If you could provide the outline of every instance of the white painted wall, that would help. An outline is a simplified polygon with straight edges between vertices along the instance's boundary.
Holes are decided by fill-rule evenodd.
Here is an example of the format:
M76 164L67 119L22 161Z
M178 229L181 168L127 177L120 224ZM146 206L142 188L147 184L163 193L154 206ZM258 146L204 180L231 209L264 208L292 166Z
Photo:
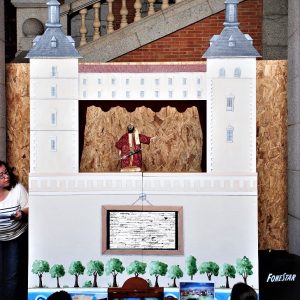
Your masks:
M31 59L30 72L30 173L63 173L67 172L78 173L78 157L79 153L78 138L78 59Z
M53 59L42 58L40 59L30 59L30 75L31 79L41 79L53 77L60 78L77 78L78 68L78 59L70 58L61 58L57 59L53 58ZM57 67L57 76L52 76L52 66Z
M238 59L207 59L207 80L208 84L207 113L207 142L208 146L207 151L208 172L256 172L256 68L256 62L254 58L242 58ZM234 97L234 107L233 111L227 111L226 106L226 98L230 96ZM226 138L226 132L229 127L233 127L233 142L228 142ZM234 68L241 68L241 78L234 78ZM225 77L221 78L219 74L220 67L225 69Z
M69 100L55 99L50 101L31 100L30 105L31 122L30 125L31 130L69 130L78 131L78 100ZM56 114L55 115L56 120L51 119L53 118L52 114ZM69 117L66 116L69 115Z
M136 259L148 262L152 260L162 260L170 265L179 264L185 272L185 256L194 255L199 263L210 260L216 261L221 266L224 262L236 265L236 258L241 258L245 255L251 260L254 266L254 275L249 277L249 284L258 287L257 208L257 195L252 192L251 181L256 182L256 176L245 177L239 176L240 182L236 182L238 178L229 176L189 175L162 175L153 173L143 177L141 173L129 174L107 173L64 177L57 176L45 177L31 177L31 184L32 190L30 198L31 213L30 224L30 252L29 267L35 259L43 259L48 261L50 265L58 263L65 265L66 271L73 260L81 260L85 266L90 259L100 259L105 263L112 257L119 257L123 262L125 266ZM148 202L152 205L175 206L183 206L184 255L175 256L127 255L101 255L101 237L102 233L101 216L101 205L132 205L138 198L143 183ZM185 194L196 182L208 186L214 186L210 193L193 190L193 194ZM61 284L73 286L74 282L74 277L67 274L61 280ZM186 183L181 186L181 192L178 187L176 194L168 194L178 179ZM55 279L50 278L50 274L44 274L44 284L50 287L55 285ZM105 275L99 279L100 286L107 286L111 281L111 277ZM29 280L29 287L35 286L38 281L37 276L30 273ZM117 277L120 285L128 278L129 274L125 272ZM214 278L217 286L225 285L225 277ZM173 281L166 277L159 280L162 285L166 286ZM196 274L195 280L207 281L206 275ZM80 285L91 278L84 274L80 279ZM243 280L238 274L235 279L230 279L231 284ZM189 280L188 275L180 280ZM145 274L144 278L150 278L149 274ZM153 188L157 193L150 192ZM244 185L243 180L249 183ZM234 190L240 190L237 194Z
M138 199L138 195L142 192L146 193L148 201L154 205L183 206L184 216L184 256L146 256L128 255L120 257L126 266L133 260L138 259L148 262L152 260L162 260L170 265L179 263L184 270L186 256L193 255L198 259L198 264L207 260L213 260L219 264L228 263L235 265L237 258L248 257L254 265L254 275L249 277L249 284L258 287L258 279L257 182L255 170L255 101L255 60L209 60L207 78L205 74L144 74L95 74L83 73L77 78L77 60L47 60L31 59L31 84L30 207L30 248L29 271L35 258L46 260L52 265L57 263L65 265L66 271L73 260L81 260L85 266L90 259L101 259L105 263L111 256L101 254L101 205L131 205ZM136 173L132 174L120 173L82 174L78 173L78 138L77 97L81 99L108 100L171 100L169 90L173 88L175 100L200 100L206 92L206 79L208 96L208 169L210 173L156 173ZM217 72L218 66L223 65L228 69L228 74L233 74L235 64L241 65L242 79L231 78L219 80ZM229 122L235 126L239 143L229 145L224 143L225 135L224 130ZM224 97L233 90L236 96L235 114L226 114ZM61 280L61 284L72 286L75 278L67 274ZM44 284L50 287L55 285L55 279L51 279L49 274L44 274ZM57 97L52 97L47 94L55 82L58 88ZM35 286L38 281L37 276L29 273L29 287ZM107 286L111 281L111 277L105 276L99 280L101 286ZM50 125L52 111L57 111L57 126ZM57 142L57 151L51 151L50 141L54 137ZM216 280L217 287L225 284L225 278L219 276ZM167 278L160 278L160 284L166 286L172 281ZM117 278L120 285L129 276L125 273ZM141 97L141 81L144 77L145 97ZM80 275L80 284L92 278ZM197 274L195 279L206 281L206 276ZM57 66L57 76L51 74L53 65ZM203 88L204 94L197 98L197 91ZM236 280L230 280L231 284L243 279L237 275ZM98 98L99 85L103 89ZM172 85L167 81L173 76ZM186 275L182 280L190 280ZM185 75L188 81L184 85Z
M158 73L142 73L79 73L79 99L82 100L206 100L206 76L204 72L188 72Z
M58 131L52 130L38 130L36 131L31 131L30 134L31 147L30 154L30 173L78 173L78 131L66 131L62 130ZM52 140L55 140L56 146L56 150L52 149L51 144Z

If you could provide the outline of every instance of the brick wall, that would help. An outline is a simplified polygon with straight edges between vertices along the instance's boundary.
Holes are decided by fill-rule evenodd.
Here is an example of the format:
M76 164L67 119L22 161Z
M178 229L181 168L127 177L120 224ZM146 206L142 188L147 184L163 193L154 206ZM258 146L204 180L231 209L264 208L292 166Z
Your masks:
M120 28L121 18L120 11L122 7L122 1L120 0L118 1L114 1L112 6L114 18L115 18L113 25L114 26L114 30L116 30ZM127 20L128 24L132 23L134 19L135 15L135 11L134 6L135 0L127 0L126 3L127 11L128 9Z
M123 62L168 61L199 61L209 46L209 39L215 34L219 34L222 30L225 17L223 11L210 17L189 26L133 51L113 60L115 62ZM238 15L241 32L250 34L253 39L255 48L261 53L262 49L262 29L263 7L263 0L246 0L238 5Z

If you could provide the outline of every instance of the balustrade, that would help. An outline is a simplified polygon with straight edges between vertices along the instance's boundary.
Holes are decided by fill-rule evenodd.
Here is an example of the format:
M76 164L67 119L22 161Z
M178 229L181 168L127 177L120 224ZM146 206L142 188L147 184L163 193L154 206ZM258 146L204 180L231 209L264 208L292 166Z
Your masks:
M121 21L120 28L124 28L125 27L128 25L127 18L128 12L126 4L126 0L122 0L122 7L120 11L121 17Z
M143 16L150 16L158 11L167 9L170 5L184 1L182 0L121 0L91 1L86 0L86 6L82 0L77 0L72 2L71 6L69 6L67 13L71 15L69 22L73 16L79 15L81 24L80 25L79 34L77 35L72 32L77 44L80 46L86 45L88 41L92 40L94 41L100 38L101 35L110 34L117 29L126 27L129 23L140 21ZM73 25L74 21L69 24ZM64 14L66 14L66 8Z
M80 36L81 36L80 41L80 46L82 46L86 44L87 42L86 36L87 32L86 21L87 10L86 8L79 10L80 17L81 15L81 19Z
M94 41L100 38L100 28L101 24L100 20L100 16L99 16L101 4L100 2L93 4L94 12L94 16L93 29L94 27L93 41Z

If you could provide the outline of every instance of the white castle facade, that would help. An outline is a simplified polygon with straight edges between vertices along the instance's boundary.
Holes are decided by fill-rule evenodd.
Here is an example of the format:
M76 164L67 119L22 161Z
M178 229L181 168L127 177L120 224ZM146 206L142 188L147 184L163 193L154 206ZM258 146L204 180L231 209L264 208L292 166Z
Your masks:
M101 254L102 232L101 208L105 205L131 205L141 192L147 195L147 200L154 206L179 206L183 208L183 255L119 255L125 266L135 259L144 261L161 260L169 264L179 264L184 269L186 255L194 255L200 261L216 261L220 266L224 263L235 264L237 259L246 256L252 261L254 274L248 278L248 283L258 289L258 255L256 145L256 58L258 54L252 45L250 38L239 31L236 13L237 0L225 1L228 11L223 32L211 40L211 45L204 56L207 60L206 66L200 63L138 64L99 64L79 65L80 56L69 39L60 30L57 0L50 0L49 4L49 20L45 34L35 40L35 44L28 55L30 59L30 210L30 248L29 267L35 259L47 260L50 265L61 263L67 268L71 261L80 260L85 263L92 259L108 260L113 255ZM207 173L79 173L79 102L84 100L107 101L114 100L127 101L142 100L169 101L207 101ZM29 287L34 287L36 280L36 275L29 273ZM215 279L217 287L224 285L225 278L219 276ZM66 275L66 284L71 286L74 281L72 275ZM44 280L48 286L54 285L54 280L46 276ZM121 274L119 280L125 279L127 275ZM161 280L166 287L168 278ZM237 273L235 281L242 281ZM185 275L183 281L190 278Z

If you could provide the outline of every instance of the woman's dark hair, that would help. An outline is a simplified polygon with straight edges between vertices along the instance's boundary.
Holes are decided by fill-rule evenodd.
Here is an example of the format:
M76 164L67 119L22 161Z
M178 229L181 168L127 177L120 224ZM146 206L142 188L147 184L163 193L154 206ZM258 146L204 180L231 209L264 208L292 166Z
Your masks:
M67 292L62 290L63 291L59 291L52 294L46 299L48 300L72 300L72 299L71 295Z
M10 183L9 187L5 188L8 190L10 190L14 187L15 187L18 182L18 177L12 172L16 169L14 167L10 167L6 162L0 160L0 166L5 166L6 169L9 175L10 179Z
M231 292L231 300L257 300L257 295L254 289L246 284L241 282L234 285Z

